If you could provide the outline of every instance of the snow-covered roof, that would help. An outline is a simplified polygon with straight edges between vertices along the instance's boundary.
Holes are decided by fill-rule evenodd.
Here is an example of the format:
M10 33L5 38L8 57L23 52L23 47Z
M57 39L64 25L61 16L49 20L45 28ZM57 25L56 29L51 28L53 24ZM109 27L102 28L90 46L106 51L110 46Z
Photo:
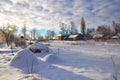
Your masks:
M58 34L57 36L62 36L62 34Z
M55 39L55 37L51 38L54 39Z
M114 36L110 38L114 39L118 39L120 37L118 36Z
M69 38L75 38L79 35L77 34L75 35L70 35Z
M92 37L95 38L100 38L104 36L101 34L96 34Z

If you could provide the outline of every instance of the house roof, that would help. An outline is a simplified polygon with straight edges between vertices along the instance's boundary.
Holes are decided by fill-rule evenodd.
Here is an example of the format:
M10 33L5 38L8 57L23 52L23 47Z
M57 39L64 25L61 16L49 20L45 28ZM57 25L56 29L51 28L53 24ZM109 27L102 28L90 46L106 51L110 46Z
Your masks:
M114 36L110 38L114 39L118 39L120 37L118 36Z
M59 35L55 35L58 36L62 36L62 34L57 34Z
M101 34L96 34L92 37L95 38L100 38L104 36Z
M70 35L69 38L75 38L79 35L77 34L75 35Z
M55 39L55 37L51 38L54 39Z

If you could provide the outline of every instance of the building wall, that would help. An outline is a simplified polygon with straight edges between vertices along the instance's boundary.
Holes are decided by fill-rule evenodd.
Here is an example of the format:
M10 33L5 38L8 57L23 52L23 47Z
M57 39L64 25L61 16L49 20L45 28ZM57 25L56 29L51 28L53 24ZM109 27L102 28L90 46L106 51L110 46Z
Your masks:
M74 38L68 38L68 40L73 40L74 41L78 40L76 37Z
M61 36L57 36L56 35L55 40L61 40Z

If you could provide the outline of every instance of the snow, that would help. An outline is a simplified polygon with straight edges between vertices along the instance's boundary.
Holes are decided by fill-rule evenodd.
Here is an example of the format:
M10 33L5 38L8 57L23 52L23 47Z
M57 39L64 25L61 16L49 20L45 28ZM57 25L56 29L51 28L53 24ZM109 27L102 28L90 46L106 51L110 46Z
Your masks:
M15 48L11 49L7 48L9 49L0 49L0 53L12 52L16 52L19 51Z
M32 45L25 49L22 49L22 50L18 48L15 49L20 51L12 53L7 49L1 48L0 59L0 80L114 80L113 77L116 72L119 80L120 78L120 74L119 76L120 70L120 44L112 44L91 42L95 44L83 44L81 43L86 43L90 41L73 41L75 42L69 41L54 41L48 43L50 46L43 45L46 43L36 43ZM47 48L52 49L52 52L48 53L44 51L41 53L36 53L36 54L30 51L30 48L34 48L41 49L45 50ZM34 63L31 62L35 61L34 62ZM75 43L74 45L72 44ZM8 50L7 52L5 51ZM114 64L113 62L114 60ZM27 65L28 63L28 67Z
M47 55L42 59L44 62L55 63L60 63L62 60L59 58L60 57L54 54L49 54Z
M40 49L46 49L46 46L43 44L39 42L34 44L33 43L30 47L30 48L34 48L35 50L35 48Z
M50 53L51 51L47 46L39 42L35 43L30 46L29 47L30 50L36 53ZM37 51L36 52L36 50L37 50Z
M75 38L79 35L77 34L75 35L70 35L69 38Z
M19 51L10 62L9 65L12 66L16 67L22 70L26 73L29 72L32 67L34 67L39 64L39 62L36 56L28 49L24 49L24 50Z
M15 47L11 49L11 46L8 46L4 44L0 44L0 53L13 52L17 52L18 50L19 49Z
M94 38L100 38L104 36L101 34L97 34L92 37Z

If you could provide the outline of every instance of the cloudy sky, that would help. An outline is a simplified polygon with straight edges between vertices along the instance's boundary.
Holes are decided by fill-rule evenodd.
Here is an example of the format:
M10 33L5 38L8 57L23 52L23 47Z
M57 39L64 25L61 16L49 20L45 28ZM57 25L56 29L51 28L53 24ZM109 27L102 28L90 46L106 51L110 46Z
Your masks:
M30 29L34 27L38 29L46 29L59 30L59 23L63 22L67 24L69 24L70 21L74 21L76 25L76 26L80 27L80 24L82 16L85 18L87 28L93 27L97 27L98 25L105 24L110 24L114 19L116 22L120 22L120 0L0 0L0 28L4 23L4 25L8 23L13 23L17 25L20 29L23 25L24 21L26 22L26 26Z

